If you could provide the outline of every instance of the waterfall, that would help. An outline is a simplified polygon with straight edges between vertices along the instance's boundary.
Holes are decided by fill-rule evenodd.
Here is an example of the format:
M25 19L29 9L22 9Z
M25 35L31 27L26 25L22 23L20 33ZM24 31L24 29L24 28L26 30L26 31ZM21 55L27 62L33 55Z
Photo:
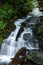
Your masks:
M39 10L37 8L35 11L35 9L30 13L33 14L33 15L31 16L31 15L26 15L28 16L24 19L18 19L17 22L16 20L14 24L16 25L16 29L13 31L11 33L8 38L4 40L1 47L0 58L0 63L3 62L1 63L6 62L6 63L9 62L7 63L11 62L11 57L12 59L20 48L25 47L30 50L37 49L38 50L39 49L38 45L38 41L35 39L34 38L34 37L31 27L28 27L28 25L33 24L31 25L36 24L37 21L38 23L38 18L36 17L35 19L32 17L34 14L34 16L36 16L39 14L39 15L38 17L42 15L42 12L40 12L40 15L39 13ZM21 33L20 38L19 36L17 41L16 42L16 38L19 31L22 23L25 23L26 25L26 27L24 27L24 31ZM37 13L37 11L38 11L38 12ZM27 22L27 20L28 20L28 21ZM35 42L35 43L34 44L34 42ZM5 58L5 59L4 60L4 58ZM8 60L7 61L7 59L8 59Z
M20 26L22 22L23 21L25 20L23 19L22 19L15 21L14 25L15 24L16 25L16 29L13 31L11 33L8 38L4 40L1 47L0 58L0 63L3 62L1 63L6 62L7 63L8 61L8 64L11 60L11 58L13 58L17 51L16 52L16 48L18 45L16 40L15 40L17 35L19 31L21 26ZM15 22L19 22L19 24L17 23ZM9 59L9 60L6 59L10 58ZM4 58L5 56L5 60ZM20 22L21 20L21 23Z

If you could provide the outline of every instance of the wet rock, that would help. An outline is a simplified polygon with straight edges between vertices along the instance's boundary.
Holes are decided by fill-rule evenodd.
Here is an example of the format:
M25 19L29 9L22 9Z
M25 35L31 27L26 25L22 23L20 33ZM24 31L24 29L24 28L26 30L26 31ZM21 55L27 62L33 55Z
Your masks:
M43 11L43 7L40 7L39 10L42 11Z
M32 37L31 33L25 33L23 36L23 38L26 42L27 39L29 41Z
M17 41L21 34L24 30L24 28L25 24L23 22L22 24L19 31L17 35L16 40Z
M16 54L12 61L9 65L37 65L37 64L32 62L28 60L27 61L26 55L26 51L30 52L28 51L30 50L28 50L24 47L20 49Z
M26 57L26 48L24 47L20 49L19 50L16 54L12 61L9 65L19 65L20 64L21 65L24 61Z
M38 35L39 33L39 37L42 38L43 38L43 25L39 25L37 32Z
M43 50L43 39L42 39L39 44L40 51L41 50Z
M30 51L30 52L27 57L28 59L29 60L30 60L35 63L41 65L43 65L43 51Z
M0 42L0 46L1 48L1 44Z
M2 42L1 44L0 42L0 50L1 48Z
M43 0L38 0L39 6L39 10L42 11L43 11Z
M43 22L43 16L40 17L40 22Z
M33 17L28 18L25 23L26 23L26 26L31 26L39 23L39 18L34 16L33 14L29 14Z
M26 59L22 65L37 65L37 64L33 62Z
M43 25L40 25L39 28L41 30L43 30Z

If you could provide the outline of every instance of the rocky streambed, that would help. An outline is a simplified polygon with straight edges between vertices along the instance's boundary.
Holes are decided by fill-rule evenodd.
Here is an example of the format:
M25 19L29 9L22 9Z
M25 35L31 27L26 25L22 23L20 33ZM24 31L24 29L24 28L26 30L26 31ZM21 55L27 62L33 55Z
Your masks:
M11 32L11 34L9 35L9 37L3 41L3 43L1 47L1 50L0 50L0 56L1 56L0 63L1 65L8 65L10 61L11 63L10 65L14 65L15 64L15 65L42 65L43 64L43 49L42 48L43 48L43 28L42 27L43 27L42 21L43 22L43 17L41 17L42 19L40 20L40 17L39 16L37 16L37 13L36 16L35 15L33 15L34 11L32 12L32 14L30 14L26 17L26 19L19 19L17 21L16 20L14 24L16 26L16 29L15 30ZM17 57L18 58L19 55L18 52L19 52L21 55L20 55L20 59L23 59L21 61L19 61L19 63L17 64L18 61ZM23 49L23 50L22 49L24 46L26 49ZM25 55L23 50L25 50ZM15 63L14 61L16 61L16 64ZM29 51L26 51L26 49ZM12 58L14 58L13 60ZM9 59L8 61L7 59ZM23 56L22 56L23 53ZM35 12L37 12L35 11ZM12 64L12 63L14 63ZM20 50L20 51L19 51ZM22 51L21 50L22 50ZM5 59L4 58L5 58ZM1 62L2 61L2 62ZM12 62L11 62L12 61ZM21 62L21 63L20 63Z

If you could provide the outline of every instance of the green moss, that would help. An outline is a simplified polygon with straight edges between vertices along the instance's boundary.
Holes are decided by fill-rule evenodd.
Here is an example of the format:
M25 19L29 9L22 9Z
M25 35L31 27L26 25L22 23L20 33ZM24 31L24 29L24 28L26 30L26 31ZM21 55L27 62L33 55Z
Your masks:
M6 24L4 21L0 21L0 30L4 29L4 28Z
M28 59L35 63L39 65L43 65L43 51L29 51L31 52L27 55L27 59Z

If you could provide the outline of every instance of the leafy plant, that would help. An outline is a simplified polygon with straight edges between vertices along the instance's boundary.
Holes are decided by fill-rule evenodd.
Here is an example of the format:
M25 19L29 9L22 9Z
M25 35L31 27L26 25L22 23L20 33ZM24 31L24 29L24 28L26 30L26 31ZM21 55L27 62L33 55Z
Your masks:
M3 30L6 24L5 22L1 21L0 22L0 30Z
M15 12L13 8L11 8L7 10L5 9L6 10L0 9L0 15L1 19L8 20L14 17L15 15L16 17L16 10Z

